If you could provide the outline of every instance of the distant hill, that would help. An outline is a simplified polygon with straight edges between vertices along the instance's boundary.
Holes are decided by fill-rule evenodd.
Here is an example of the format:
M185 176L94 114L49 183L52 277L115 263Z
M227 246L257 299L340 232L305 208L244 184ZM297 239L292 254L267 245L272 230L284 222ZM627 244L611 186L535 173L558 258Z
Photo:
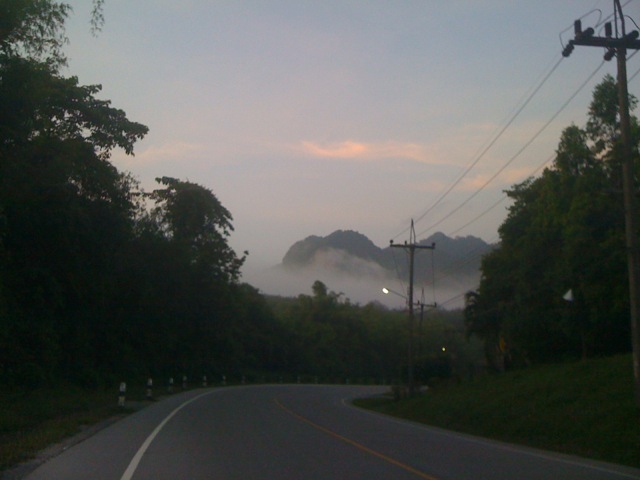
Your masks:
M388 247L383 248L377 247L371 240L361 233L349 230L338 230L325 237L310 236L293 244L282 259L282 267L293 270L317 267L355 274L373 269L386 271L391 275L408 276L408 264L406 256L401 249ZM493 247L479 238L471 236L451 238L439 232L419 242L422 246L435 244L434 251L422 250L415 255L415 270L416 280L430 281L434 276L437 281L449 283L479 279L479 268L482 255ZM370 269L362 268L368 264Z
M314 263L319 252L330 250L339 250L351 255L368 261L372 261L382 265L384 264L384 256L383 251L379 248L366 236L357 232L348 230L338 230L325 237L310 236L293 244L286 253L282 261L283 266L296 268L307 266Z

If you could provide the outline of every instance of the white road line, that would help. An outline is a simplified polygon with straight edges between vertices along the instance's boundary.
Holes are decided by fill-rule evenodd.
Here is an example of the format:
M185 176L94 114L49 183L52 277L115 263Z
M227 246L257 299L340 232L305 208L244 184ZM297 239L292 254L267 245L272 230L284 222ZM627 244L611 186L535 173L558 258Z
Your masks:
M120 480L131 480L144 454L152 442L168 421L182 409L188 405L204 396L211 394L214 391L208 391L210 392L203 393L191 399L186 401L172 411L154 430L147 438L134 456Z

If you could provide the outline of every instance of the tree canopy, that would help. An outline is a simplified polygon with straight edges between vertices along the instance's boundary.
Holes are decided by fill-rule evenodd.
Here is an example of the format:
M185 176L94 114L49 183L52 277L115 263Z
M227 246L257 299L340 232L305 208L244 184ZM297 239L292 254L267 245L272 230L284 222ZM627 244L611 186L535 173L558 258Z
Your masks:
M615 80L607 75L594 91L585 128L572 125L563 130L553 163L540 177L528 179L505 192L513 200L506 219L499 228L500 242L497 248L483 258L481 282L477 291L468 293L465 312L468 332L484 339L488 360L498 368L504 358L512 362L528 362L624 351L630 349L623 206L621 195L621 165L617 118L617 93ZM633 117L634 161L639 163L637 146L640 139L637 120ZM563 298L568 291L572 291L571 302ZM635 108L637 100L631 97L630 104Z
M265 298L255 287L239 282L247 251L238 256L227 242L233 231L233 217L211 190L197 183L159 175L157 188L146 193L128 173L119 171L110 161L111 153L118 148L133 156L135 144L149 132L146 126L129 119L125 113L99 97L100 85L81 86L77 78L61 75L65 46L64 21L71 12L67 4L46 0L0 0L0 382L11 388L34 388L60 380L92 387L154 376L162 378L226 375L257 380L300 377L306 381L387 380L400 379L406 363L406 315L373 305L356 306L318 280L311 287L313 294L291 299ZM102 23L102 0L94 0L93 29ZM431 341L442 344L445 338L432 332ZM452 370L441 370L430 375L450 375Z
M129 120L125 112L98 97L100 85L81 86L76 77L63 77L65 35L64 23L71 10L67 4L46 0L3 0L0 4L0 376L8 384L37 385L57 377L90 383L125 371L133 374L214 362L231 343L229 323L241 309L241 298L251 299L257 292L238 286L243 257L237 257L226 241L233 230L232 217L211 191L198 185L165 177L159 180L163 188L145 194L128 173L119 172L109 160L112 151L119 147L132 156L135 143L149 132L145 125ZM102 22L102 0L94 0L93 29ZM146 210L145 198L155 203L155 209Z

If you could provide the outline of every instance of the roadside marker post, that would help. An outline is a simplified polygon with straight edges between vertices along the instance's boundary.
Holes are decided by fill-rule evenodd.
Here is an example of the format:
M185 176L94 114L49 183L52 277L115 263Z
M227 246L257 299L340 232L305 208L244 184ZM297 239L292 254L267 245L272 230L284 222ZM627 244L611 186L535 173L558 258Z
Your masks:
M153 382L152 378L148 378L147 382L146 395L147 400L151 400L153 397Z
M118 406L120 407L124 407L125 406L126 394L126 384L125 382L121 382L119 388Z

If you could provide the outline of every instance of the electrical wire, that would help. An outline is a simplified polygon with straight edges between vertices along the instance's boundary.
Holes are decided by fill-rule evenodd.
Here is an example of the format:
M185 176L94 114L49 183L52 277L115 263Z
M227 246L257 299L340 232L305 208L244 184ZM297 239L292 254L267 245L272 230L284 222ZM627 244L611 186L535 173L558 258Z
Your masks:
M601 24L602 18L602 10L595 8L584 14L576 19L581 21L590 15L595 12L599 12L599 17L596 23L596 27ZM562 35L566 32L574 29L574 24L572 23L571 25L560 32L559 35L560 43L563 50L567 46L562 40Z
M464 170L448 188L437 199L432 205L415 220L416 223L420 221L430 213L462 180L477 164L493 146L513 123L519 115L531 101L551 76L558 68L564 57L560 57L551 70L547 74L525 101L517 110L507 123L482 151ZM396 238L406 232L406 228L405 230L393 238Z
M444 273L434 278L433 283L435 289L435 283L457 274L456 270L475 261L486 252L482 246L478 246L468 252L463 256L459 258L456 262L451 265L448 273ZM489 245L492 245L498 241L499 237L496 235L486 243ZM429 283L425 283L425 287L429 285Z
M491 147L489 143L497 140L502 132L495 138L499 130L504 127L505 123L511 119L511 122L518 114L517 109L524 107L523 102L528 101L527 98L535 94L534 90L540 87L540 84L546 76L550 75L552 69L557 68L557 60L555 54L554 56L535 79L529 88L524 92L505 116L497 123L488 137L476 150L470 158L474 159L483 154L482 151ZM406 233L410 228L407 227L400 232L394 239ZM425 216L421 213L420 214L412 215L411 219L418 217L419 220ZM445 192L446 186L438 194L438 196L446 196L447 192ZM407 219L402 222L403 225L409 223L410 219ZM441 201L436 199L436 202ZM461 175L464 176L463 172Z
M616 22L617 20L617 13L615 7L615 3L614 5L614 12L605 17L598 22L594 27L594 29L599 27L613 17L616 17ZM628 0L623 4L622 3L621 7L626 7L633 0Z
M552 117L534 135L517 153L513 156L486 182L460 205L436 223L418 234L422 235L449 218L475 197L521 154L557 117L582 90L604 65L605 61L601 63L578 88ZM557 69L563 58L561 58L552 69L518 109L508 122L475 159L438 198L430 207L417 218L416 222L421 220L436 207L475 166L515 120L550 77L553 72ZM457 233L479 219L509 197L505 195L475 218L452 233ZM610 15L602 19L602 12L597 8L580 17L582 19L596 11L600 13L596 27L602 24L616 13ZM435 282L453 274L448 274L435 278L435 271L432 257L432 285L435 305ZM438 307L443 307L458 300L466 294L466 292L455 296L439 304ZM535 174L555 157L555 153L535 169L531 176ZM465 265L476 259L477 254L467 260L459 263L459 265ZM640 68L628 80L633 80L640 72ZM408 230L405 229L394 238L396 238ZM627 58L631 58L638 52L636 51ZM628 5L632 0L628 0L623 6ZM396 264L396 270L400 279L399 272ZM561 31L560 36L568 30ZM631 20L635 25L635 20Z
M391 248L391 252L394 263L396 274L397 279L401 286L401 291L404 292L406 291L404 283L402 280L402 276L401 276L399 267L395 254L395 249Z
M445 199L448 195L476 165L492 147L524 109L559 66L564 57L560 57L549 73L546 74L541 82L528 97L524 103L520 106L507 123L500 131L482 151L464 170L453 182L449 187L448 186L427 209L415 219L416 223L423 219L438 205ZM609 19L615 15L615 11L602 19L602 10L594 8L578 18L581 20L596 12L600 13L598 19L595 25L595 29L604 24ZM573 28L573 24L559 33L560 42L563 47L565 46L562 41L562 34ZM405 228L392 238L396 239L407 232L409 228ZM633 0L628 0L622 6L628 5Z
M501 197L493 204L464 225L453 231L448 234L450 236L455 235L470 225L474 223L499 205L507 199L509 198L506 194ZM543 163L536 168L529 176L530 177L534 176L545 166L549 163L555 158L556 154L554 153Z
M435 223L420 232L419 235L422 235L436 227L456 213L470 201L474 198L515 160L527 148L534 142L537 138L557 117L582 90L598 72L606 62L603 60L600 64L587 78L560 108L554 114L516 153L491 177L471 195L459 205Z
M480 254L477 247L462 258L453 265L453 270L468 264L476 260ZM453 235L469 225L494 208L509 197L505 195L494 204L486 210L475 219L448 235ZM443 308L456 302L467 294L465 292L454 296L438 304L438 307ZM538 166L530 176L533 176L556 156L554 155L550 157L542 164ZM453 271L439 276L434 279L433 282L441 281L455 274ZM633 76L629 78L629 81L640 73L640 69L638 69ZM498 240L497 236L488 242L490 244ZM597 262L598 265L609 260L604 260ZM584 264L592 266L591 262Z
M468 226L473 223L486 214L494 208L495 208L508 197L505 195L487 209L480 214L475 218L463 226L451 233L455 235L457 233ZM612 14L602 19L602 14L596 24L596 27L602 24L614 15ZM568 104L577 94L584 86L586 84L583 84L566 103ZM598 9L594 9L579 18L582 19L586 17L595 11L602 12ZM630 81L634 79L640 72L639 68L628 80ZM536 171L543 167L545 165L553 158L555 154L543 163ZM587 80L587 83L603 65L602 63L596 70ZM488 183L498 175L494 175L488 182L481 186L479 190L485 188ZM638 50L635 50L632 54L627 57L627 59L630 59L638 53ZM551 121L567 106L563 104L563 108L559 111L552 117ZM459 207L460 208L465 204L479 192L478 191ZM634 20L631 17L627 16L626 17L631 19L633 23L637 26ZM631 0L628 0L623 6L623 7L629 4ZM445 220L448 216L440 220L438 224ZM567 28L561 32L561 34L568 30ZM518 155L522 152L519 152L515 155ZM514 159L512 158L508 163L509 163ZM542 129L546 128L546 124ZM537 135L542 132L539 132L535 135ZM432 229L434 226L438 226L433 224ZM500 170L498 174L502 171ZM536 172L533 173L534 176ZM422 232L422 234L426 232Z
M448 299L438 305L439 308L443 308L457 301L465 296L467 292L464 292Z

